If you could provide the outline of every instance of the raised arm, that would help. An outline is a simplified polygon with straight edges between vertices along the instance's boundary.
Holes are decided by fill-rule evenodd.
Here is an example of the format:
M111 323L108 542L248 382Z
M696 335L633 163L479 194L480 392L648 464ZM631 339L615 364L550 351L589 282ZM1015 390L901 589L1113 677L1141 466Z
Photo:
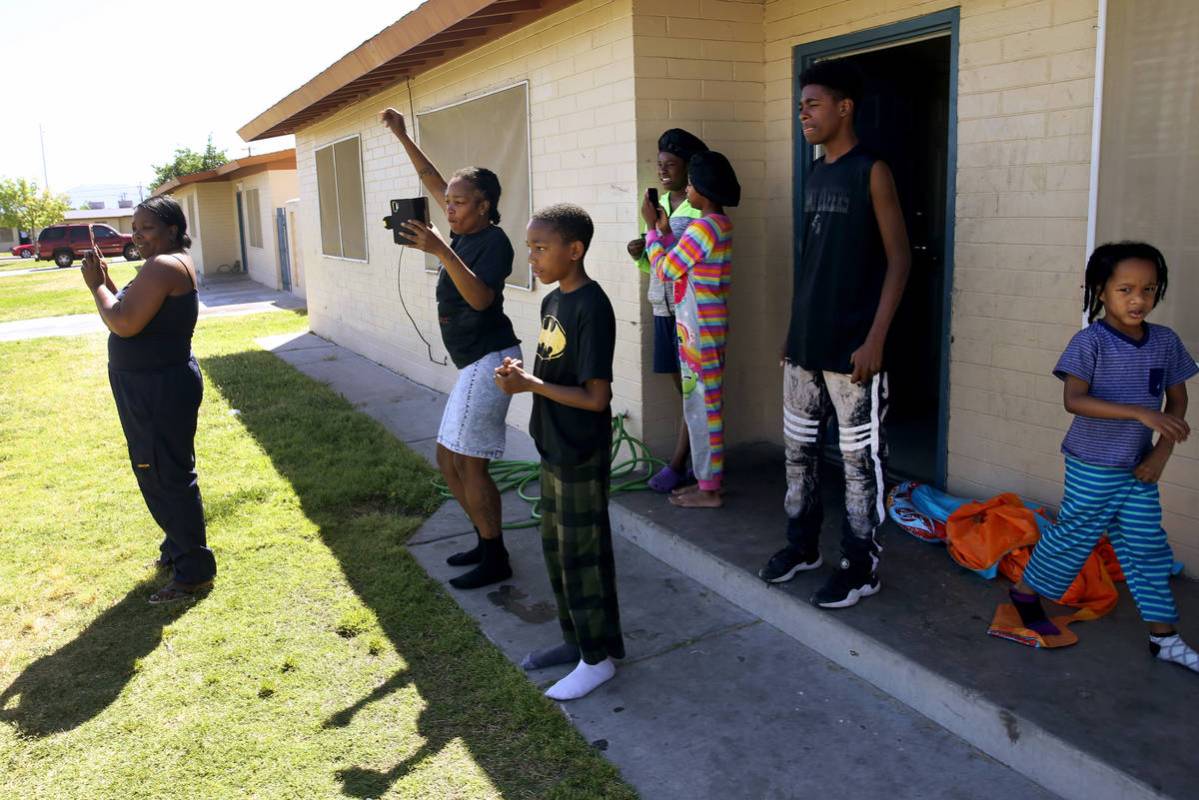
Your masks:
M393 108L388 108L379 114L380 121L393 132L404 148L414 167L423 185L444 213L446 209L446 196L447 182L428 158L407 133L405 119L402 113Z

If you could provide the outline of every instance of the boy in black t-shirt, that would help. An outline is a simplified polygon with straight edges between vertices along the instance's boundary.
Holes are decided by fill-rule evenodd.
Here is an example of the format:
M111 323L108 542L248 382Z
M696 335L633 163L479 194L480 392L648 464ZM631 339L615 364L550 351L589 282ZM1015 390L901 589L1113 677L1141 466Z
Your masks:
M905 225L890 168L861 149L854 130L854 109L861 91L861 78L850 63L836 60L815 63L801 74L801 123L806 141L824 147L824 155L814 163L804 186L804 221L802 253L795 271L791 320L784 351L784 431L787 485L784 507L788 517L788 546L776 553L758 573L767 582L781 582L822 564L818 541L823 519L819 481L824 421L835 413L845 476L845 507L839 568L810 600L821 608L843 608L879 591L877 529L884 519L885 432L883 428L888 391L883 365L884 344L907 280L911 261Z
M615 669L612 659L625 656L618 609L608 505L611 437L611 388L616 319L607 295L586 273L583 260L593 234L593 224L586 211L575 205L559 204L535 212L527 227L527 239L531 269L543 284L559 283L541 304L542 321L533 374L527 372L519 360L507 359L496 371L496 382L507 395L526 391L534 393L530 430L541 455L541 530L544 556L557 603L565 643L528 655L522 665L528 670L578 661L574 670L547 690L546 696L558 700L578 699L613 677Z

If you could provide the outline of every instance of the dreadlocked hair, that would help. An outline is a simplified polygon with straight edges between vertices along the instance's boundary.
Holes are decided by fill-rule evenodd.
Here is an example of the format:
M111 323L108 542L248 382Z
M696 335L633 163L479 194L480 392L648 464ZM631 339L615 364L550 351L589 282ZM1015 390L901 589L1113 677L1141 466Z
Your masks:
M1118 264L1125 260L1134 259L1143 260L1154 264L1156 268L1157 282L1155 297L1155 305L1161 302L1165 297L1168 281L1168 270L1163 254L1155 247L1144 242L1122 241L1117 243L1106 243L1096 248L1088 260L1085 275L1084 306L1088 322L1093 322L1103 308L1103 304L1100 296Z

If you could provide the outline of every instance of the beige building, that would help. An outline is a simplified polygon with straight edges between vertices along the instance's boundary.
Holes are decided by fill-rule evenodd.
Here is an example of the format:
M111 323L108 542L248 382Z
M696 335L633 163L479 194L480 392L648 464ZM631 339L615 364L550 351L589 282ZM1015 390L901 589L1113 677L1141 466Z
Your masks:
M275 289L286 289L302 295L302 279L289 260L290 247L280 248L279 214L298 194L295 151L289 149L233 160L218 168L173 179L156 188L154 195L169 194L180 203L188 220L189 233L193 242L191 252L200 274L205 276L243 271L257 282ZM283 230L284 242L290 241L289 233Z
M0 254L7 254L15 246L20 243L20 232L18 228L14 227L4 227L0 226Z
M614 407L659 451L670 441L678 408L667 381L651 372L651 330L642 277L625 255L625 243L636 234L638 197L655 179L656 138L666 127L687 127L732 159L744 188L742 205L731 213L736 225L726 399L728 441L781 441L781 385L776 352L787 327L795 252L795 197L811 155L795 126L797 73L816 58L852 57L867 75L869 100L858 107L859 134L893 165L914 250L914 272L887 351L893 380L892 468L976 497L1009 490L1056 506L1062 485L1061 437L1069 422L1051 367L1081 320L1081 286L1088 247L1113 238L1142 237L1162 246L1174 270L1170 297L1154 318L1175 328L1199 352L1199 322L1182 313L1199 290L1190 260L1196 248L1194 193L1187 192L1198 161L1189 136L1199 118L1195 41L1199 34L1199 5L1177 0L1134 7L1133 0L785 0L730 2L726 0L430 0L271 107L240 131L247 141L294 132L300 186L298 216L312 330L432 387L448 389L455 371L429 358L400 301L442 360L433 296L436 276L421 254L400 250L380 224L390 199L417 195L420 184L397 142L375 121L378 110L393 105L413 118L419 140L445 171L471 162L507 170L501 211L514 220L551 201L574 201L588 208L598 227L587 265L612 298L619 324ZM1199 443L1180 445L1161 482L1166 521L1178 558L1199 566ZM530 354L544 287L532 286L519 254L505 305ZM526 397L510 411L513 425L527 424ZM508 181L525 174L528 191Z
M81 209L69 210L64 213L64 223L87 223L107 225L121 233L131 233L132 220L135 209L131 207L110 209L106 208L94 209Z

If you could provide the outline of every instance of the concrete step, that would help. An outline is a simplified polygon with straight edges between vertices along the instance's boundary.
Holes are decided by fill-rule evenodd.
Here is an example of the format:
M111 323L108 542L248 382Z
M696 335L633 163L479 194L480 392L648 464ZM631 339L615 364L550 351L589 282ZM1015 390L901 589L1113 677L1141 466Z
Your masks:
M633 543L647 530L628 507L616 502L611 509L626 537L614 541L626 652L615 679L587 697L560 706L582 734L613 763L646 800L792 800L796 798L920 800L943 798L1050 800L1054 795L800 642L680 571ZM260 339L261 344L302 372L332 387L414 449L432 459L433 436L445 397L334 344L310 335ZM487 637L514 663L530 650L560 640L554 601L541 557L538 531L526 528L504 534L516 575L501 585L468 593L446 588ZM462 571L445 565L445 556L473 544L474 535L460 507L448 501L408 541L409 550L431 577L441 583ZM509 429L507 458L537 459L528 435ZM509 491L503 497L503 518L510 523L529 518L529 506ZM549 686L569 669L561 667L528 673L537 686ZM665 502L662 497L645 495L644 500L656 510ZM692 517L689 524L710 524L716 517ZM647 536L650 542L667 541L669 533Z
M781 585L765 584L755 571L783 544L783 456L780 448L760 444L729 453L725 508L718 510L675 509L662 497L644 493L616 496L610 509L614 531L754 616L761 619L1061 797L1082 800L1129 800L1133 798L1193 798L1198 796L1199 764L1193 745L1199 738L1199 719L1194 712L1199 676L1149 657L1145 631L1125 589L1115 612L1098 621L1074 625L1080 644L1058 651L1035 650L985 635L996 604L1005 600L1006 583L986 580L953 564L942 547L919 542L888 522L883 539L882 592L849 609L826 612L806 602L838 559L841 494L833 474L825 482L826 523L822 543L826 566ZM1184 619L1199 613L1199 585L1181 580L1173 584Z

